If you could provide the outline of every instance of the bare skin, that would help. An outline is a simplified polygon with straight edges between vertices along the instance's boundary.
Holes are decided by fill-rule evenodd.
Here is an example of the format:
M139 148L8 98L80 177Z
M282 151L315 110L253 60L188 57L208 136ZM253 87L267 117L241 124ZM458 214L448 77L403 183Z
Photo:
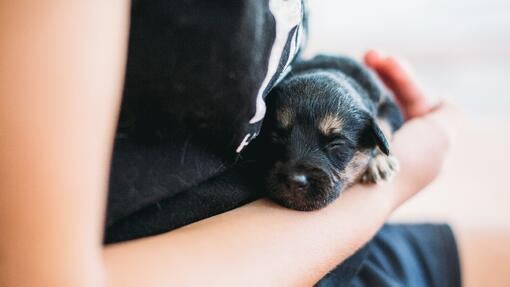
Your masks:
M126 50L129 8L128 1L106 1L102 0L80 1L18 1L0 0L0 231L0 286L101 286L105 280L101 241L101 235L104 215L108 169L116 118L118 113Z
M260 200L246 206L165 234L106 247L101 245L109 159L111 153L115 121L118 112L127 41L128 1L46 1L42 4L22 0L14 1L0 0L0 163L0 286L182 286L197 285L309 286L368 241L394 209L428 185L439 173L450 142L450 123L453 113L449 105L430 106L414 83L393 59L367 55L367 60L395 91L410 121L394 136L393 151L400 162L402 170L392 183L382 186L355 186L328 208L314 213L302 213L282 208L266 200ZM415 141L422 134L428 134L428 141Z

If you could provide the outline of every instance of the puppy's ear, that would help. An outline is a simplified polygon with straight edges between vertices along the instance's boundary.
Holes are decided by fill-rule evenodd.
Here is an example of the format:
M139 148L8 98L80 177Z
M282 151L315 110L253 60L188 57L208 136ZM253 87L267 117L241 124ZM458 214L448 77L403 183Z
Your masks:
M370 146L377 146L384 154L389 155L389 144L383 132L377 123L375 119L371 118L367 127L363 135L363 142L365 142L365 145Z
M372 120L371 127L374 139L375 139L376 144L379 148L384 154L389 155L389 144L383 132L375 120Z

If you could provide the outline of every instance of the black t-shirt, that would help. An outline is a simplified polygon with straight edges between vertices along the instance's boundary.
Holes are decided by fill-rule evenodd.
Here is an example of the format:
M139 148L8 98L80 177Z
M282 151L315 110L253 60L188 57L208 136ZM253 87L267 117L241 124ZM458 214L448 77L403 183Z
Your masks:
M290 71L294 59L298 56L306 37L305 9L303 0L239 0L221 1L199 0L160 0L138 1L132 3L130 37L124 94L117 138L113 156L108 205L107 232L117 222L148 207L153 207L163 200L168 200L224 172L235 160L243 150L259 133L265 112L265 98L272 87Z

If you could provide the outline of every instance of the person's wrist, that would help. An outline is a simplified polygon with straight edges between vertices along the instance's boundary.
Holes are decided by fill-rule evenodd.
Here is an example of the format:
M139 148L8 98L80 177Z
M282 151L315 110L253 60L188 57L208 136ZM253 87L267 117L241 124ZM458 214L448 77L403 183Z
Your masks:
M343 197L353 196L358 197L360 201L359 204L371 206L370 214L379 214L382 222L388 217L389 217L396 207L398 194L396 192L394 182L387 182L379 184L365 184L359 183L346 190L346 194L341 196L340 200L336 201L342 206ZM355 203L353 206L357 206Z
M398 185L392 179L392 181L379 186L380 191L378 191L380 196L379 201L387 217L388 217L403 203L401 195L402 194L401 190L403 187Z
M390 214L396 210L416 194L420 192L422 188L418 188L416 184L414 184L410 181L406 180L396 179L389 183L386 189L387 205Z
M392 148L393 154L398 160L400 164L400 170L394 179L391 184L391 188L388 192L392 202L393 209L397 208L409 199L432 183L440 174L450 146L450 139L447 131L442 127L441 122L438 123L432 114L432 115L414 119L409 121L395 134Z

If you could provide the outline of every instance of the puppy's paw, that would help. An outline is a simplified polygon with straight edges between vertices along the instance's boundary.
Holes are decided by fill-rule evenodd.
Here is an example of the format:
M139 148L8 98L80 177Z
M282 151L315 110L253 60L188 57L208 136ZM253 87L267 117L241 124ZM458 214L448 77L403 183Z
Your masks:
M367 169L361 178L361 182L366 184L375 183L380 183L384 181L390 181L395 176L399 169L399 165L398 161L394 156L390 155L388 156L379 152L369 161Z

